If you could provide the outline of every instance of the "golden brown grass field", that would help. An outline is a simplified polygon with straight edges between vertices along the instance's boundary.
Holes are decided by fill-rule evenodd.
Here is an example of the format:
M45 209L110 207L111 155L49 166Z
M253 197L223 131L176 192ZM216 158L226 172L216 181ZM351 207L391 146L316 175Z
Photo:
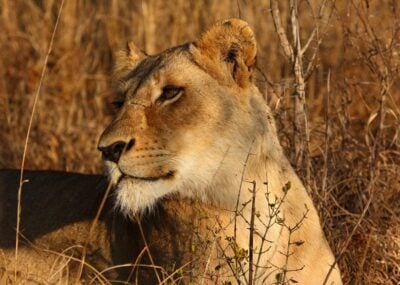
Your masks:
M333 5L328 22L321 24L318 15L322 0L298 0L301 42L304 46L316 25L324 26L313 39L303 59L305 69L316 51L315 68L306 80L306 109L309 137L307 156L310 160L308 170L298 167L298 172L308 187L321 216L325 232L336 256L337 255L345 284L400 284L400 2L396 0L356 0L327 2ZM89 173L102 173L101 156L96 147L100 133L111 119L113 111L109 105L114 95L110 78L114 53L130 39L149 54L160 52L166 48L195 39L217 20L236 16L247 21L256 33L258 43L257 84L274 110L280 129L281 140L293 162L293 96L296 81L291 65L285 57L273 22L269 0L174 1L152 0L119 1L115 0L90 1L68 0L64 4L37 104L26 159L26 169L51 169ZM0 168L20 168L30 114L61 1L57 0L0 0ZM282 23L291 42L289 1L279 1Z

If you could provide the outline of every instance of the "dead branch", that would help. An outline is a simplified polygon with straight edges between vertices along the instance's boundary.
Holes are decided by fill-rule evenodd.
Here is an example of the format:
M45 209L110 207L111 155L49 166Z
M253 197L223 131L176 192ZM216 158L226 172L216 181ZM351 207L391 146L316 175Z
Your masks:
M319 28L325 30L328 24L333 8L334 1L330 0L325 0L321 3L317 20L314 28L303 47L300 38L300 28L298 10L298 0L289 0L290 18L290 27L292 35L292 42L289 42L288 37L282 25L278 3L276 0L271 0L271 12L276 32L277 32L281 46L287 59L292 67L295 79L295 88L293 96L293 143L292 160L298 169L304 169L306 176L306 185L310 186L310 168L311 168L309 156L309 128L307 115L306 92L306 82L315 67L316 55L323 38L318 38L319 32ZM317 44L306 69L303 61L304 55L311 45L315 38L317 38Z
M292 63L293 59L293 48L290 44L285 31L282 25L281 21L280 12L277 0L271 0L271 11L274 24L277 33L280 41L281 46L283 49L285 55Z

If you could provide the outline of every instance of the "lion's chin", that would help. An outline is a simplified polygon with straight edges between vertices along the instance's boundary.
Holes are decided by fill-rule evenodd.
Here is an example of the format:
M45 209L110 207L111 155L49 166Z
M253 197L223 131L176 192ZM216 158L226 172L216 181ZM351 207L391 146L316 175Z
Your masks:
M171 174L158 177L144 177L122 176L116 185L116 206L126 215L130 215L141 214L147 211L151 211L159 199L173 193L175 188Z

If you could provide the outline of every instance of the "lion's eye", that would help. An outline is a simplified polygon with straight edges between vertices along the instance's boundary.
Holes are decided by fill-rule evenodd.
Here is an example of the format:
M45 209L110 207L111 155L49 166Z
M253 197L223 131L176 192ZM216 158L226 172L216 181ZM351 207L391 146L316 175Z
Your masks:
M121 109L124 103L125 102L120 100L116 100L112 102L111 103L116 110L117 108L117 110Z
M178 99L182 94L184 89L183 87L179 87L170 85L166 85L162 90L162 93L157 100L158 101L162 102L167 101L174 101Z

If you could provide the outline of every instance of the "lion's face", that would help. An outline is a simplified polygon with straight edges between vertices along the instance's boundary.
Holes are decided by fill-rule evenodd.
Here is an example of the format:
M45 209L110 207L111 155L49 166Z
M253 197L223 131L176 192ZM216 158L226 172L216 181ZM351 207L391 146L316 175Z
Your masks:
M215 26L197 42L170 49L158 55L148 57L138 54L136 49L131 46L117 68L117 75L120 85L119 96L115 102L121 107L114 121L109 125L100 138L99 147L103 154L110 177L117 189L118 201L125 212L140 211L152 206L157 199L168 194L178 193L183 196L194 197L207 201L211 198L215 201L229 200L229 196L224 189L220 188L220 193L214 193L220 184L226 185L227 181L233 185L239 184L241 170L254 134L259 128L259 123L254 118L252 97L249 95L254 87L250 82L251 70L255 55L255 43L250 29L244 22L237 20L230 20ZM228 37L225 41L220 35Z

